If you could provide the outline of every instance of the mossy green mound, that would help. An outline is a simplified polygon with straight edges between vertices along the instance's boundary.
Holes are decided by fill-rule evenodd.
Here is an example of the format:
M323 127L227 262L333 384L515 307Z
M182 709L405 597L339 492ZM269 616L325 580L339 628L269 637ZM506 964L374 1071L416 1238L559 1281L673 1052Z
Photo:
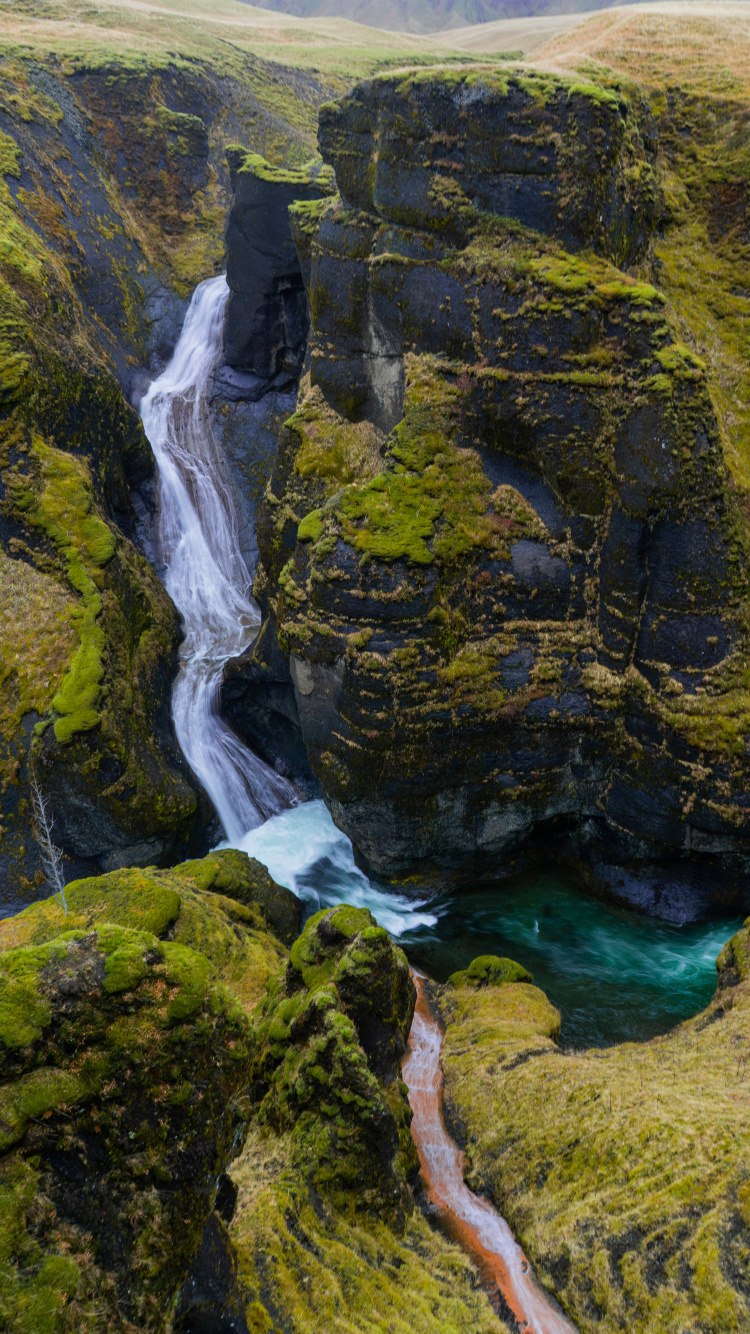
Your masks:
M231 985L249 1011L264 992L266 980L287 957L282 941L291 942L299 931L300 906L293 894L274 883L263 866L240 852L225 849L202 860L186 862L170 871L128 869L72 883L66 887L67 917L57 897L36 903L17 916L0 922L0 950L40 945L67 931L92 931L107 923L162 937L201 952L211 964L211 975Z
M268 980L268 997L254 1018L257 1043L252 1085L261 1123L279 1133L292 1132L294 1166L301 1176L336 1199L392 1214L404 1206L406 1176L415 1170L416 1158L408 1127L412 1116L398 1074L414 1010L415 994L405 957L366 909L341 907L323 910L310 919L292 949L286 969Z
M488 955L478 957L471 962L466 970L454 972L449 979L450 985L456 989L467 986L476 987L497 986L519 982L533 982L533 975L521 965L508 958Z
M415 1210L397 1230L362 1210L335 1210L327 1197L311 1192L290 1168L295 1152L292 1133L279 1137L254 1128L230 1173L238 1189L237 1209L228 1230L237 1255L238 1280L243 1290L248 1328L256 1334L270 1334L279 1327L303 1334L324 1330L335 1334L375 1334L389 1329L405 1334L509 1334L509 1326L495 1315L474 1271L464 1254Z
M161 1330L163 1315L198 1246L213 1203L217 1177L231 1157L243 1113L237 1097L247 1080L250 1034L247 1016L234 995L215 978L209 959L177 941L162 941L148 931L103 923L93 930L69 930L44 944L6 950L0 958L0 1320L10 1334L33 1331L56 1334L76 1328ZM166 899L156 909L161 922L170 914Z
M718 962L720 985L713 1003L694 1019L649 1042L588 1051L560 1051L555 1044L556 1013L535 986L443 990L445 1096L449 1119L471 1154L469 1184L490 1194L515 1231L543 1282L554 1292L584 1334L644 1334L657 1328L667 1334L699 1329L707 1334L744 1329L750 1321L747 1276L750 1253L750 1102L747 1092L747 1053L750 1036L750 922L727 945Z

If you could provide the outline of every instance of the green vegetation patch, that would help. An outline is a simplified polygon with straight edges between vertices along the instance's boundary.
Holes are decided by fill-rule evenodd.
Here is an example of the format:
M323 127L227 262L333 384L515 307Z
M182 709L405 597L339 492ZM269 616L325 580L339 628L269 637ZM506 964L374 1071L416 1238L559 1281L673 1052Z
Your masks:
M584 1334L619 1334L626 1329L681 1334L688 1329L742 1329L750 1319L747 1287L744 1278L750 1246L750 1211L746 1206L750 1176L750 1105L746 1093L746 1053L750 1028L750 984L747 967L749 930L747 924L721 953L718 994L704 1012L653 1041L585 1051L560 1051L555 1045L552 1007L534 986L445 987L440 1004L446 1028L442 1054L447 1102L471 1145L470 1185L491 1191L544 1282Z
M512 542L525 535L540 535L545 531L533 511L512 488L500 488L495 494L475 451L455 445L452 437L461 394L452 366L430 357L408 357L404 417L392 434L387 457L391 467L363 486L352 486L340 496L335 511L344 538L365 557L386 560L404 559L416 565L427 565L437 559L449 566L473 549L483 549L499 558L508 558Z
M74 618L80 644L52 704L58 716L54 723L55 739L64 744L78 732L91 730L100 723L99 703L104 666L102 655L105 643L104 633L97 621L103 609L97 573L114 555L116 544L115 534L95 512L90 474L85 462L55 448L36 436L33 441L33 451L40 465L41 486L38 493L18 478L12 493L12 503L32 528L40 529L59 552L65 562L68 580L81 597L81 609Z
M326 1195L314 1194L290 1171L295 1148L292 1134L276 1135L253 1127L240 1157L231 1165L230 1174L238 1190L237 1208L229 1232L237 1255L239 1276L246 1299L246 1316L250 1330L269 1334L278 1326L302 1330L324 1329L332 1334L361 1334L364 1319L378 1330L398 1329L399 1334L433 1334L437 1327L446 1334L509 1334L509 1326L495 1315L465 1254L415 1210L395 1229L362 1207L349 1210L334 1209Z
M533 976L523 966L508 958L487 955L478 957L471 962L467 969L453 973L448 980L453 988L459 988L467 986L476 987L497 986L520 982L533 982Z
M256 1013L254 1021L257 1042L252 1084L261 1098L258 1120L276 1134L292 1133L293 1161L303 1180L309 1180L346 1209L353 1202L350 1192L390 1218L405 1204L405 1172L413 1170L416 1153L408 1130L410 1115L403 1088L395 1079L410 1027L415 997L405 958L367 910L345 906L323 910L309 919L292 949L286 969L268 980L266 1002Z

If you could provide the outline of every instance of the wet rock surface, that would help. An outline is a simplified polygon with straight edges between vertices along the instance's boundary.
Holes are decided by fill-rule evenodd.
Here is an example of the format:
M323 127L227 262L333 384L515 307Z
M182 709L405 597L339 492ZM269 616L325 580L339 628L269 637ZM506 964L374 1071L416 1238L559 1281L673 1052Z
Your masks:
M227 152L234 198L227 225L227 280L230 290L224 333L225 366L220 370L217 382L228 400L255 402L269 389L282 392L296 389L305 356L309 320L302 274L289 223L289 206L296 201L320 201L332 192L332 172L320 162L299 170L275 168L259 155L233 145Z

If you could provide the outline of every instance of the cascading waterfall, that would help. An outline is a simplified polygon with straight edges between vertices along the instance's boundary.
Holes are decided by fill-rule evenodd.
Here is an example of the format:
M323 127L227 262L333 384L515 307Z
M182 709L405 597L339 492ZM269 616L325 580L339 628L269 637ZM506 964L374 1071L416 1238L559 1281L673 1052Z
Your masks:
M335 827L322 800L300 804L292 786L244 746L219 717L219 696L224 664L250 645L261 619L251 596L251 578L240 551L238 524L229 483L212 429L205 395L220 354L228 287L223 276L204 282L196 289L172 360L141 401L141 415L159 467L159 539L166 585L186 625L180 669L173 693L173 713L178 740L189 765L213 801L230 846L241 848L266 864L274 878L317 907L342 902L368 907L393 936L411 932L414 942L439 921L435 913L422 911L424 904L373 885L356 866L350 841ZM463 1183L462 1155L445 1130L440 1111L440 1031L428 1005L421 975L414 974L420 996L403 1072L415 1113L414 1132L430 1199L454 1235L474 1257L490 1290L500 1290L522 1328L534 1334L571 1334L573 1328L536 1282L506 1223L489 1204L473 1195ZM460 948L471 944L471 933L448 921L446 908L447 935L467 935Z
M250 596L251 579L240 550L237 517L223 463L218 451L206 403L207 385L221 353L224 314L229 292L224 276L201 283L195 290L173 358L142 399L141 415L159 467L159 542L164 568L164 583L184 620L185 638L180 651L181 666L173 694L173 713L178 741L191 768L211 798L230 844L236 845L252 829L297 800L293 787L244 746L219 716L219 695L224 665L250 645L261 618Z

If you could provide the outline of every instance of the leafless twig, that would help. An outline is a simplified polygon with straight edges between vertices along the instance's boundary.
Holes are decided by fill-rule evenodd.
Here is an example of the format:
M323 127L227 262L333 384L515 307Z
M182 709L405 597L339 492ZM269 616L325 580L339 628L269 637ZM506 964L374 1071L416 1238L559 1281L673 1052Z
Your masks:
M53 893L59 893L66 918L69 913L65 894L65 882L62 864L63 854L53 841L52 834L54 822L49 813L48 801L44 796L35 775L32 774L30 783L35 819L35 838L40 848L42 868L48 885Z

